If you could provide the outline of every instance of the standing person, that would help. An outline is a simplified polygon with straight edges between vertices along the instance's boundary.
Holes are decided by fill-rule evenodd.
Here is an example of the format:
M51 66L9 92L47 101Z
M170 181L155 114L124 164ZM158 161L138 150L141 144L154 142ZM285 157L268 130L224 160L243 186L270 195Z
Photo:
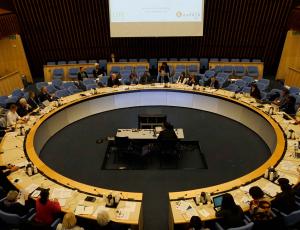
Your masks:
M78 81L80 82L84 81L82 80L89 77L88 76L86 72L84 67L80 67L79 70L78 74L77 75Z
M116 62L116 58L114 53L111 53L110 60L110 62L115 63Z
M168 83L169 81L170 71L169 67L166 62L163 62L159 69L159 83Z
M217 211L216 217L220 217L222 218L220 222L221 224L225 229L239 227L244 225L244 214L242 209L238 204L237 206L231 194L227 193L226 192L223 196L222 200L221 209L218 213Z
M110 87L117 87L121 84L115 73L112 73L110 77L108 79L107 86Z
M33 91L29 91L29 97L27 101L30 106L31 106L33 110L37 109L39 106L39 101L34 92Z
M57 213L58 215L61 211L61 208L59 203L57 199L52 200L54 201L49 200L49 190L47 189L43 189L40 194L40 198L36 200L36 211L35 222L40 224L47 225L51 225L51 223L55 220Z
M104 74L105 75L104 71L101 69L98 63L95 63L95 67L93 71L93 74L94 78L97 78L101 76L101 78Z

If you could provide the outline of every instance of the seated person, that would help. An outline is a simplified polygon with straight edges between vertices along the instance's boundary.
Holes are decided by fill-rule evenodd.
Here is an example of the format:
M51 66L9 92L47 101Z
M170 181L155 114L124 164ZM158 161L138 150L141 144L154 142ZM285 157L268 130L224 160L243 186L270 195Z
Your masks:
M96 229L103 230L120 230L122 229L122 225L115 223L110 220L110 217L107 211L103 210L104 211L100 211L97 216L97 221L98 225Z
M285 102L278 108L282 111L286 113L291 115L295 115L296 113L295 107L296 103L296 98L293 96L289 95L285 101Z
M40 91L39 98L39 100L41 103L47 100L49 101L49 102L53 100L53 96L51 96L48 92L47 88L46 87L42 87Z
M138 84L138 78L136 73L132 72L129 77L130 77L130 84L131 84L135 85Z
M223 196L221 207L220 211L216 213L216 216L222 218L220 222L223 227L227 229L228 228L232 228L239 227L245 225L244 220L244 215L243 211L240 206L236 204L231 194L227 193L226 192Z
M37 223L46 225L50 225L55 219L57 214L59 214L61 212L61 208L59 203L57 199L51 200L49 200L49 190L47 189L43 189L40 194L40 196L36 201L36 215L34 221Z
M99 78L97 77L101 76L105 75L105 72L100 68L98 63L95 63L95 69L93 70L93 74L94 78Z
M189 75L185 75L187 74L184 72L182 72L179 77L176 83L180 83L185 84L187 80L188 82L189 79Z
M149 71L145 71L143 75L142 75L140 79L139 84L144 84L142 85L146 84L151 83L151 77Z
M271 201L271 203L272 207L278 209L278 210L284 212L282 213L288 214L298 209L298 207L295 203L295 193L292 188L293 187L289 184L289 180L285 178L281 178L277 180L279 184L282 192L278 194L277 195L274 200Z
M117 87L121 84L115 73L112 73L110 77L108 79L107 86L110 87Z
M22 204L18 202L18 197L19 193L17 191L13 190L12 190L10 191L9 191L5 199L0 204L0 209L5 212L13 214L16 214L20 216L23 216L27 214L29 210L29 208ZM26 198L25 201L27 200Z
M27 101L29 105L30 105L33 110L37 109L38 108L40 103L38 99L39 98L35 96L37 95L32 91L29 91L29 97Z
M22 123L23 122L22 118L18 115L17 110L17 106L14 104L13 103L10 107L9 112L7 114L7 127L14 126L18 123Z
M9 164L8 165L4 165L0 166L0 176L1 186L3 186L4 192L5 194L6 192L4 191L14 190L15 188L10 182L7 178L7 176L11 174L11 173L16 171L20 168L19 167Z
M32 111L32 107L28 104L25 98L21 98L19 101L19 105L17 110L17 114L21 117L23 117L27 115Z
M190 75L189 78L189 80L185 83L190 86L197 85L198 85L198 81L197 83L195 75Z
M250 203L250 210L249 210L251 217L254 222L259 222L271 220L274 218L272 213L271 210L271 203L267 200L264 197L264 192L257 186L255 186L250 188L249 193L253 199Z
M212 77L208 79L205 83L205 86L210 87L215 89L219 89L220 88L219 83L219 81L215 78L217 77L213 76Z
M201 220L199 216L192 216L188 225L188 228L186 229L191 230L209 230L209 228L203 228L203 225Z
M177 140L178 138L175 132L173 127L170 123L166 122L164 124L164 130L160 132L158 138L156 138L160 141L170 141Z
M278 97L274 100L271 102L274 103L276 105L281 106L286 103L287 99L289 95L289 90L287 88L283 88L281 93L279 97Z
M256 99L260 100L261 98L261 94L259 89L257 85L258 84L252 83L251 86L250 92L250 96Z
M77 78L79 82L83 81L83 79L88 78L88 76L84 68L85 67L81 67L80 66L79 71L77 74Z
M59 223L56 229L57 230L83 230L85 229L76 225L77 221L76 217L73 212L69 212L64 215L62 223Z

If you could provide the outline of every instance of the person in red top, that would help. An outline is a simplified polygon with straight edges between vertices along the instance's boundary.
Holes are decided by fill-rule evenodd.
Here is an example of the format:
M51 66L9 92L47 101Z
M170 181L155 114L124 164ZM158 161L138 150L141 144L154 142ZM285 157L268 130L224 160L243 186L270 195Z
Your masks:
M52 200L54 201L49 200L49 190L47 189L43 189L40 194L40 198L36 200L36 211L35 222L48 225L51 225L53 221L54 221L57 214L61 212L61 208L59 203L57 199Z

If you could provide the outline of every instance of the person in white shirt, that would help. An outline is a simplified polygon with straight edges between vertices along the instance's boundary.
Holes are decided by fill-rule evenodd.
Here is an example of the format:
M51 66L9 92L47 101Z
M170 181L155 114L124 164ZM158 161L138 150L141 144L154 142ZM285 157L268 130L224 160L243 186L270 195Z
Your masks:
M17 124L19 122L17 121L22 121L21 117L18 115L17 110L17 106L14 104L13 103L10 107L9 112L7 114L7 127L13 126Z
M77 221L76 217L73 212L69 212L65 214L63 219L62 223L58 224L57 228L55 229L58 230L83 230L85 229L76 225Z

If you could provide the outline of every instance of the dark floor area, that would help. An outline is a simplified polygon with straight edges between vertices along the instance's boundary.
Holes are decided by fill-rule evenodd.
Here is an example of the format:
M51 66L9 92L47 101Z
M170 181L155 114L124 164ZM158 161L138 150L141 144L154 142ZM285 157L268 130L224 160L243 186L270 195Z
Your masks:
M144 193L144 230L167 229L168 223L168 192L185 190L209 186L225 182L237 178L250 172L265 162L270 155L269 149L260 137L246 127L237 122L221 116L207 112L187 108L171 107L135 107L106 112L88 117L66 127L51 138L47 143L41 153L41 158L45 163L58 172L77 181L109 189L121 190ZM184 128L185 141L198 141L207 164L207 169L199 169L201 163L194 165L192 169L175 170L171 169L135 170L101 170L103 163L108 143L96 144L97 139L115 135L118 128L137 128L138 123L137 118L140 113L166 114L175 128Z

